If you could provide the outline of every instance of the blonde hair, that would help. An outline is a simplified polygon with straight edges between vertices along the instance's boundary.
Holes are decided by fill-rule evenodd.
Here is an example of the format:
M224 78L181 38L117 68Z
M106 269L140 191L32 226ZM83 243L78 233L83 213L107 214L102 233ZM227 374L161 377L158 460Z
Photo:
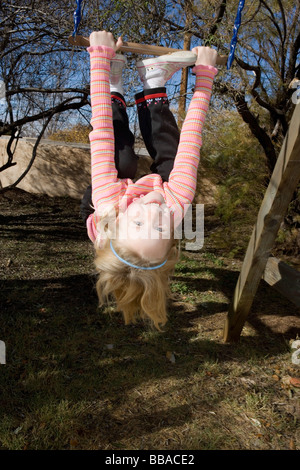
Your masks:
M125 324L133 323L139 318L148 319L159 331L167 320L167 301L171 296L169 284L170 275L173 273L178 257L178 251L174 240L171 240L171 246L166 256L167 262L160 268L150 271L137 269L126 265L115 256L110 247L110 240L107 239L102 249L96 248L95 264L99 275L96 286L100 306L107 302L111 295L116 302L117 309L123 313ZM120 256L133 264L143 266L151 266L151 263L141 259L138 255L124 248L118 240L114 240L114 247Z

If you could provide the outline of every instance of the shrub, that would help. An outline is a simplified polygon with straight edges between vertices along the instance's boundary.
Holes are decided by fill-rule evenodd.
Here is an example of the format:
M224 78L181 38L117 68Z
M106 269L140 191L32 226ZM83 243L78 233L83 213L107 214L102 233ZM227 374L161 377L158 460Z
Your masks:
M69 129L64 129L53 133L48 136L49 139L57 141L71 142L84 143L89 143L89 134L93 128L89 125L77 124L76 125Z

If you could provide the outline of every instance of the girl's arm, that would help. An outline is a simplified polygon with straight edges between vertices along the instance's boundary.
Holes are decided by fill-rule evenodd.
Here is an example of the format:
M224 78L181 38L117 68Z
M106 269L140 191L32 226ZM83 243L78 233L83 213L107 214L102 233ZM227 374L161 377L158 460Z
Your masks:
M114 159L115 152L110 89L109 80L110 66L110 62L116 51L122 42L120 38L116 44L112 35L103 31L92 33L90 37L91 46L87 49L90 54L91 74L91 90L90 88L92 111L92 117L91 122L93 129L89 136L91 145L91 167L92 189L92 201L97 215L100 212L99 207L116 205L123 190L125 192L125 182L117 178L117 172Z
M177 154L174 163L174 167L170 174L168 183L164 183L164 187L168 205L172 207L177 213L181 211L181 218L179 214L177 218L181 219L183 214L184 204L191 204L194 198L197 180L197 172L200 159L200 150L202 143L202 129L208 108L212 90L213 80L218 70L214 66L217 52L209 48L196 48L192 50L198 53L198 58L193 71L196 75L196 80L193 97L190 104L181 132Z

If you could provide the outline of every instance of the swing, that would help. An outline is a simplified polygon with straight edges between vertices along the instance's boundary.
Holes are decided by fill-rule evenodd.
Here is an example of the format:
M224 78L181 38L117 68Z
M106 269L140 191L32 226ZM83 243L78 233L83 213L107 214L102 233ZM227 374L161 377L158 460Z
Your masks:
M148 45L129 42L124 42L120 49L123 52L130 52L147 55L162 55L180 51L180 49L171 48L160 46ZM216 65L223 65L227 64L227 70L229 70L233 62L237 40L237 35L241 22L241 14L244 7L245 0L240 0L239 3L233 30L233 35L230 46L230 52L228 57L221 55L217 55ZM81 18L81 8L82 0L76 0L77 7L74 13L74 30L72 36L70 36L68 40L70 44L74 46L89 47L89 39L83 36L77 36L77 31Z
M151 45L142 44L124 41L122 46L120 47L120 51L125 52L129 52L147 55L162 55L171 53L183 50L181 49L171 48L167 47ZM81 18L81 6L82 0L77 0L77 8L74 13L74 30L72 35L68 39L70 45L75 46L86 47L90 46L89 39L83 36L77 36L77 31ZM227 56L217 55L216 65L225 65L227 62Z
M151 45L142 44L124 41L122 45L119 50L123 52L129 52L147 55L156 55L158 56L175 52L183 50L181 49L171 48L167 47ZM68 40L70 44L74 46L89 47L90 43L89 44L89 39L83 36L70 36ZM225 65L227 61L227 56L217 55L216 65Z
M229 70L231 66L234 59L234 55L237 41L237 35L241 22L241 13L244 7L245 0L240 0L239 3L233 31L233 35L230 46L230 51L227 62L227 70Z

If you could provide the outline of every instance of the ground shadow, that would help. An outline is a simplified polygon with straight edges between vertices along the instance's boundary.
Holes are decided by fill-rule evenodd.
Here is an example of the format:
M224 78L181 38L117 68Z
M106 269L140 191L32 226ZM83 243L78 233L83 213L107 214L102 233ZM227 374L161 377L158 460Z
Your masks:
M293 324L284 331L278 331L266 321L271 316L296 318L294 308L277 293L271 293L263 283L258 290L248 322L255 330L256 334L242 337L238 344L223 344L221 335L228 307L239 273L226 267L210 267L214 279L200 278L205 268L197 267L193 270L198 279L187 278L188 272L183 269L176 279L186 282L189 288L198 292L199 298L207 289L220 291L228 301L199 301L188 305L179 294L169 305L169 321L162 332L153 331L141 321L134 325L125 326L120 313L107 313L109 309L99 309L95 288L95 278L91 270L81 274L74 273L70 275L49 274L39 275L36 271L15 273L13 278L4 265L0 286L1 295L0 306L1 313L0 322L1 339L6 342L7 362L0 379L3 392L0 412L3 416L9 413L19 423L27 413L39 413L59 402L76 403L79 408L83 401L95 406L91 411L78 411L75 421L76 432L82 435L99 432L102 443L109 445L129 433L142 437L156 430L187 423L192 419L192 407L198 405L194 401L161 410L154 407L145 410L145 401L140 405L137 399L134 408L127 417L117 416L116 410L130 401L133 392L144 384L168 381L168 385L157 393L171 396L179 383L187 380L207 365L239 363L255 359L263 360L268 356L278 356L287 351L287 341L295 332ZM87 234L72 212L73 234L61 219L68 214L68 205L63 207L51 224L52 211L39 212L42 207L24 214L9 215L1 236L4 243L9 240L8 229L16 242L25 241L27 234L30 239L39 238L40 230L44 233L46 242L61 243L65 240L73 244ZM198 398L202 409L208 407L205 395ZM170 351L175 353L176 363L172 363L166 355ZM61 259L71 249L69 244L60 253ZM215 398L216 403L224 398L221 391ZM52 259L59 255L49 252Z

